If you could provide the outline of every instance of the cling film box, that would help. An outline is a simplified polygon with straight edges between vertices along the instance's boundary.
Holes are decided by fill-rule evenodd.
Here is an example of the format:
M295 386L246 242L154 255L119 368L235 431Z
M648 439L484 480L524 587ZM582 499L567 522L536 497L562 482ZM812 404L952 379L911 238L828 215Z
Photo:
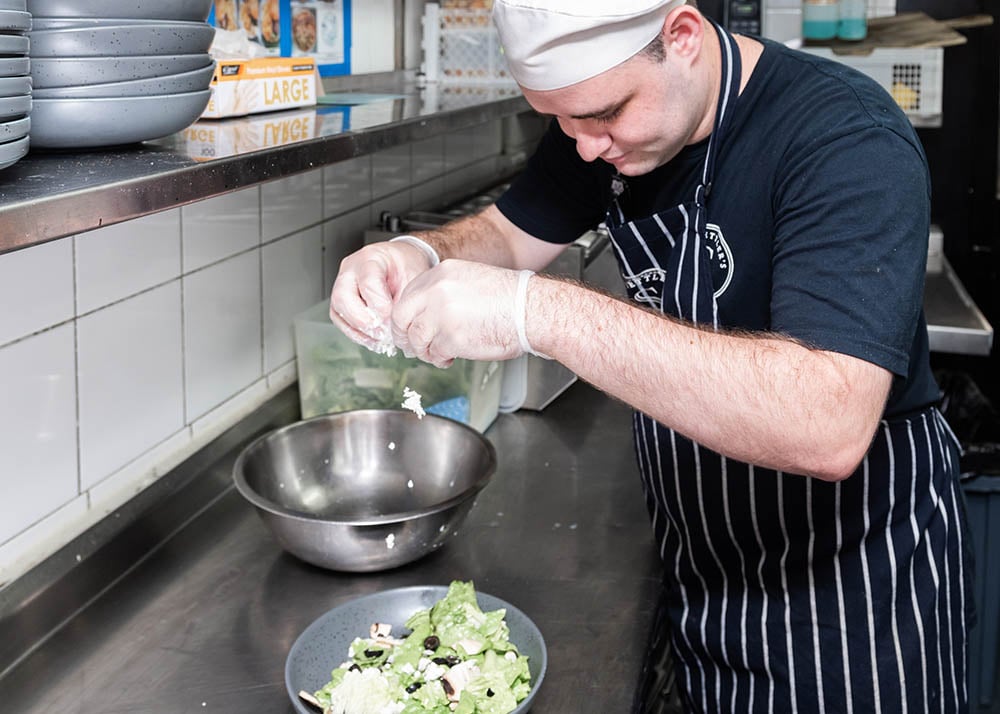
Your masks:
M301 414L303 419L324 414L359 409L398 409L402 405L404 386L421 394L423 407L427 413L454 419L483 432L492 424L498 413L504 373L504 363L495 361L473 361L458 359L447 369L441 369L417 359L407 358L399 353L392 357L376 353L351 341L329 320L329 303L324 301L296 316L294 322Z
M235 117L315 105L321 85L315 60L311 58L260 57L251 59L218 60L211 84L212 95L202 117L207 118Z

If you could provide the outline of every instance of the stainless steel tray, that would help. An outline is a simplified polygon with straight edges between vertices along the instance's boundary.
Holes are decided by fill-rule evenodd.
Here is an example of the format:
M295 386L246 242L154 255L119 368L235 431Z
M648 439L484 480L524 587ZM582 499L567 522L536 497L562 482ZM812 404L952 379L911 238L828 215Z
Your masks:
M993 328L968 294L947 259L942 258L941 270L927 273L925 286L924 309L928 325L929 342L931 351L936 352L984 356L990 354L993 340Z

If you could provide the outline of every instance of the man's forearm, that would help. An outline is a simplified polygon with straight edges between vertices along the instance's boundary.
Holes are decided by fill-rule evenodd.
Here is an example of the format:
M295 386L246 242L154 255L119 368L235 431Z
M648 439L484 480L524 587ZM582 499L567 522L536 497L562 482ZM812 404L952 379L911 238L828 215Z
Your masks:
M450 258L474 261L507 268L526 268L540 271L566 246L557 245L538 240L521 231L502 215L495 206L489 206L478 213L457 219L439 228L413 233L434 248L442 260Z
M534 349L558 359L580 377L698 443L733 458L766 467L831 480L849 476L866 451L883 410L892 375L879 367L847 356L815 350L776 335L718 332L687 324L567 281L536 277L529 288L527 332Z

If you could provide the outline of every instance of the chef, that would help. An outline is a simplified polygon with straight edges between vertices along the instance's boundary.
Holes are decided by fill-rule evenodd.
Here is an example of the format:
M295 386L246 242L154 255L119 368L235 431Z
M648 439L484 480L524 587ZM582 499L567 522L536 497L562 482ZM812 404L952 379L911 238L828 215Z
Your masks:
M494 0L494 19L513 75L533 109L554 119L529 165L494 206L437 230L366 247L345 259L331 295L331 319L357 341L374 347L387 332L406 353L443 367L456 358L492 360L533 353L557 360L588 382L634 408L634 438L641 480L665 574L664 636L670 639L686 710L713 712L956 712L965 710L966 637L969 569L954 438L934 405L940 396L929 366L927 332L921 308L929 222L929 177L924 152L907 118L879 86L851 69L761 39L732 35L680 0ZM538 274L569 242L603 221L608 226L629 301L568 280Z

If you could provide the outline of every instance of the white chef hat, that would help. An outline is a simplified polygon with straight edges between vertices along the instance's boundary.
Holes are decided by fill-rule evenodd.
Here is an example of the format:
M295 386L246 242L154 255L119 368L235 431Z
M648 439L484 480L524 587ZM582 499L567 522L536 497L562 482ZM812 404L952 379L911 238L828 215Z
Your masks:
M552 0L494 0L493 16L512 76L524 88L543 91L562 88L586 80L622 63L642 50L661 30L666 16L672 9L685 4L684 0Z

